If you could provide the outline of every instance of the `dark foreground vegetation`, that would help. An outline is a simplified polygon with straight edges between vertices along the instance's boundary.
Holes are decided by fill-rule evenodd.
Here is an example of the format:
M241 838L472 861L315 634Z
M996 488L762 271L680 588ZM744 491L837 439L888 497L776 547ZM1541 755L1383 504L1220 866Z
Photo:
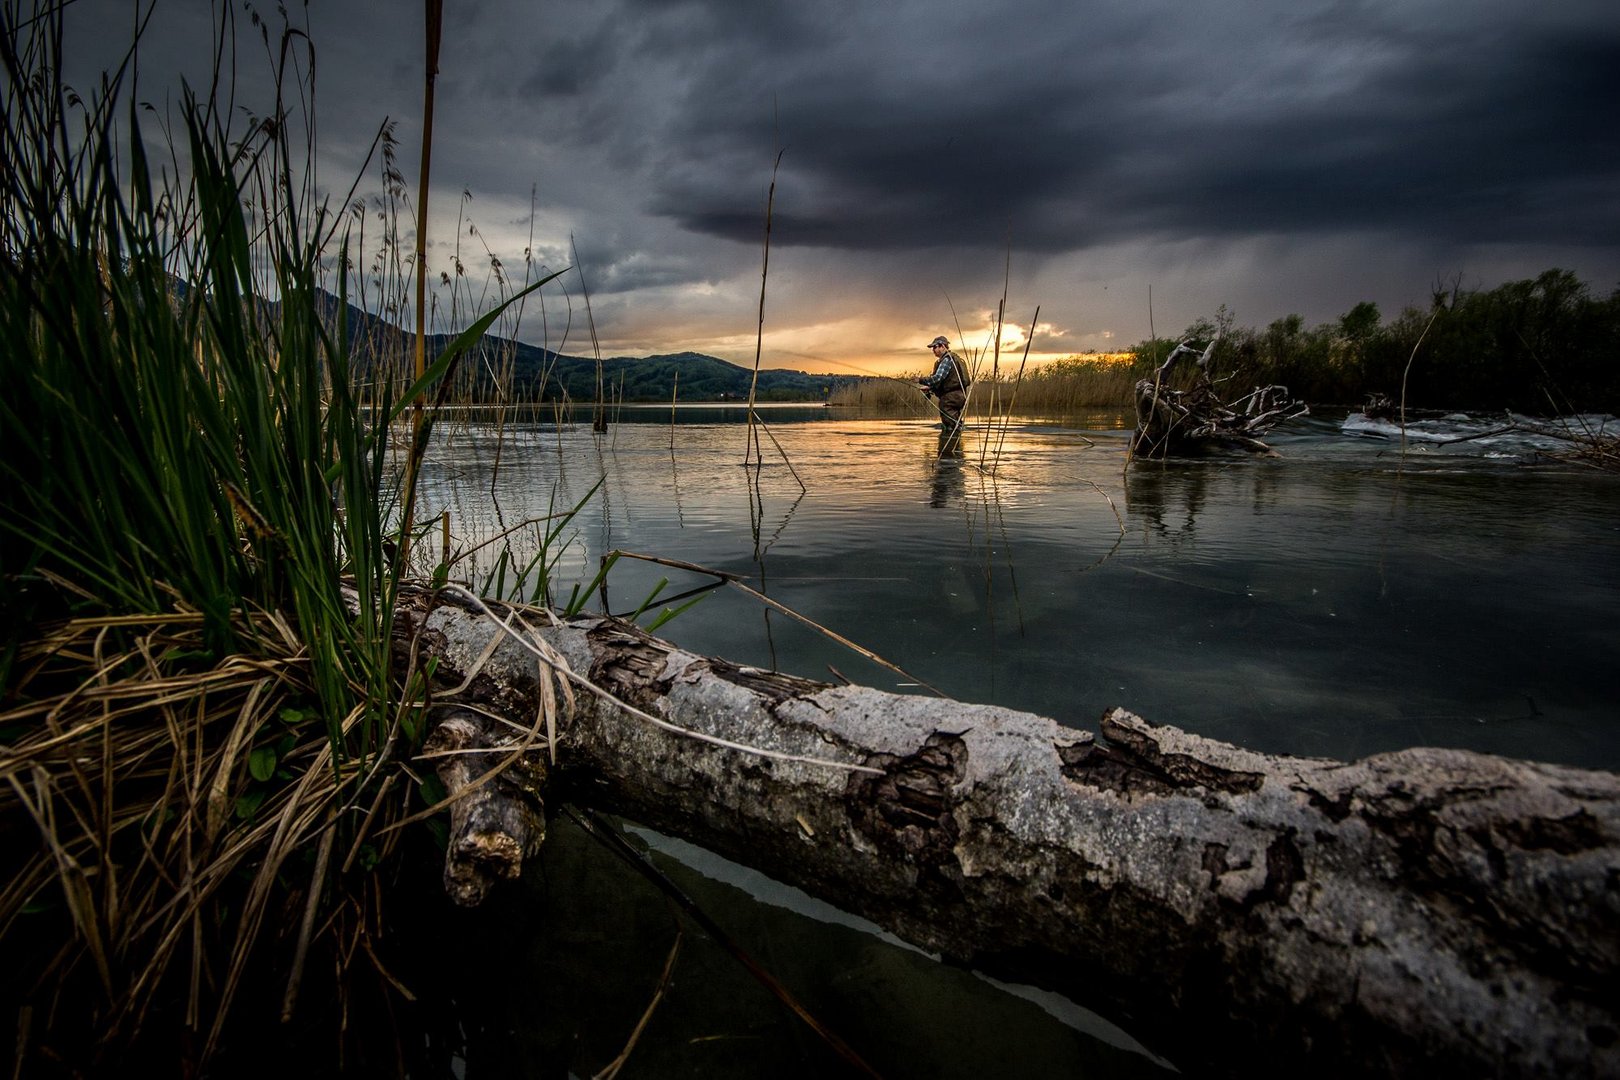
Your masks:
M436 781L407 765L421 738L424 675L394 652L393 593L412 562L408 529L411 467L392 454L399 403L439 384L466 340L401 396L354 381L345 335L325 326L317 296L328 267L342 264L348 238L305 169L308 86L287 86L265 121L188 97L156 161L117 71L98 93L78 95L62 84L63 5L5 3L0 13L0 384L0 866L0 1003L18 1076L258 1074L286 1059L397 1074L403 1042L371 1022L410 1007L398 986L401 851L432 843L437 818L402 827L437 800ZM267 52L308 48L299 34L265 35Z

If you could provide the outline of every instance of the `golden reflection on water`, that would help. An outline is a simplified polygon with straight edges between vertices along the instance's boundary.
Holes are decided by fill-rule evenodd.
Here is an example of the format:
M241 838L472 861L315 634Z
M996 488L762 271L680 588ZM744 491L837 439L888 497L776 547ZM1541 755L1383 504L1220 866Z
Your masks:
M418 552L424 574L449 561L452 576L478 588L530 599L543 569L553 601L566 601L572 581L593 576L603 555L615 548L668 547L718 561L734 571L743 557L763 576L766 554L786 540L797 551L893 543L894 513L952 512L952 519L917 522L917 531L963 537L971 547L989 544L1010 508L1050 504L1052 492L1093 484L1079 510L1115 522L1124 442L1103 442L1069 427L1021 420L970 423L954 436L936 423L838 420L774 425L761 441L763 464L752 456L744 424L622 424L605 436L593 435L586 425L509 424L498 435L490 425L462 424L442 433L423 474L419 521L448 520L450 543L443 546L438 527Z
M960 697L1029 709L1087 726L1111 704L1265 751L1349 757L1421 741L1583 763L1620 763L1620 739L1602 719L1620 689L1608 663L1620 618L1620 499L1602 476L1551 477L1464 458L1393 468L1376 445L1344 439L1327 426L1302 430L1280 459L1237 458L1125 465L1126 428L1120 417L1093 418L1087 428L1023 418L1004 425L974 421L953 441L928 421L837 418L792 422L768 416L762 463L746 464L747 426L736 423L624 423L597 437L585 426L509 425L498 448L491 428L465 425L442 433L422 479L421 519L434 525L416 551L427 574L445 554L438 523L448 514L451 576L484 591L566 604L614 549L642 552L724 571L918 677L907 681L732 591L711 595L659 633L730 660L916 692L915 680ZM608 577L608 609L653 618L711 579L699 573L621 561ZM1529 628L1558 646L1546 652L1508 647ZM1496 723L1525 712L1529 698L1550 721ZM1428 632L1434 621L1472 628L1471 636Z

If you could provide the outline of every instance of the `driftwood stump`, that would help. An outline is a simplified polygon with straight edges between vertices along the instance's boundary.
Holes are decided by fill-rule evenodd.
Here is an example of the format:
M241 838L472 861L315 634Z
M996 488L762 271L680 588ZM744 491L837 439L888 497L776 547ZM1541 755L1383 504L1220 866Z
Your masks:
M686 653L621 621L593 616L539 632L575 671L635 709L707 736L828 763L765 758L665 730L590 693L559 727L554 793L693 841L872 920L921 947L1000 976L1050 986L1110 1015L1184 1069L1249 1074L1299 1070L1347 1076L1620 1076L1620 776L1449 750L1411 749L1351 763L1260 755L1111 710L1096 735L1015 710L811 682ZM481 663L496 627L488 616L445 603L410 615L420 646L452 683L477 669L465 693L533 717L537 657L507 640Z
M1274 385L1258 387L1229 403L1220 398L1208 365L1217 342L1212 340L1200 354L1185 340L1174 348L1152 378L1139 380L1135 387L1136 427L1130 444L1133 456L1158 457L1198 454L1211 450L1234 449L1271 454L1272 450L1260 437L1282 421L1307 415L1310 409L1302 402L1291 398L1286 387ZM1191 359L1197 372L1191 387L1174 390L1167 381L1172 369L1184 358Z

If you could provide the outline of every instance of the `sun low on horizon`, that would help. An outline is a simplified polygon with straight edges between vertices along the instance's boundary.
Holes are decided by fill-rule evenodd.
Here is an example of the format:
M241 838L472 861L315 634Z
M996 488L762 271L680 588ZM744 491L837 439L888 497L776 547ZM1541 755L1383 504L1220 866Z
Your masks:
M914 377L932 370L935 360L927 345L937 333L946 335L954 352L985 374L995 369L1005 376L1015 376L1021 366L1027 373L1063 360L1112 363L1129 361L1132 353L1115 349L1054 349L1047 339L1056 335L1046 327L1039 327L1031 343L1027 327L1003 326L998 349L993 321L958 333L954 327L879 328L853 319L845 322L767 331L760 335L746 334L711 336L687 333L676 340L623 341L613 352L622 355L651 355L690 351L713 356L741 366L765 369L797 370L816 375L845 375L896 378Z

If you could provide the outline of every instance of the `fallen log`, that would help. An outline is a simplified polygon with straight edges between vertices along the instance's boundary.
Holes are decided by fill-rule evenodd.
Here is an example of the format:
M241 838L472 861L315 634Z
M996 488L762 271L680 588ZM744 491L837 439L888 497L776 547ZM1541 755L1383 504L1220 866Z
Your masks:
M872 920L917 945L992 974L1055 988L1111 1016L1182 1068L1233 1074L1312 1070L1341 1076L1620 1076L1620 776L1452 750L1410 749L1352 763L1259 755L1112 709L1095 734L1014 710L816 682L690 654L618 620L594 616L511 633L470 604L422 599L405 621L442 681L464 685L440 710L454 716L473 703L490 721L492 757L527 739L533 756L556 752L549 779L553 796L618 814L702 845ZM590 691L557 720L554 749L535 740L546 663L517 637L540 638ZM483 844L508 859L525 844ZM530 799L522 780L507 794Z

